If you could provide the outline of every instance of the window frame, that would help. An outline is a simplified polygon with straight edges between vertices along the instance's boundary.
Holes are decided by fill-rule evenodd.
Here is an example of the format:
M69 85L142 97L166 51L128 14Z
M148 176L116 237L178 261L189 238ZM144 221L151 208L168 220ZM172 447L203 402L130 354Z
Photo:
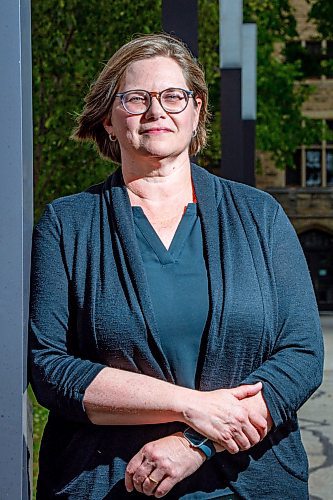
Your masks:
M309 146L302 145L297 149L301 151L300 158L300 174L301 182L299 187L306 189L316 189L320 188L333 187L333 183L327 186L327 151L331 151L333 156L333 142L328 142L324 137L320 143ZM321 152L321 182L320 186L308 186L306 182L307 182L307 173L306 154L307 150L317 150ZM287 184L287 176L285 171L285 187L298 187L293 184ZM323 131L326 121L332 121L330 117L326 119L322 119Z

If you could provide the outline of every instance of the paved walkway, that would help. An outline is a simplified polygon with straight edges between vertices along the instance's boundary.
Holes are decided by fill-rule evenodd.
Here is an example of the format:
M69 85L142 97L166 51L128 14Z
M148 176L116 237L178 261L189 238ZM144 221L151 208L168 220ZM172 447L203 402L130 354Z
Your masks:
M304 406L299 410L299 418L302 434L303 441L308 454L310 469L310 500L333 500L333 315L322 315L321 320L324 334L325 350L324 380L322 385Z

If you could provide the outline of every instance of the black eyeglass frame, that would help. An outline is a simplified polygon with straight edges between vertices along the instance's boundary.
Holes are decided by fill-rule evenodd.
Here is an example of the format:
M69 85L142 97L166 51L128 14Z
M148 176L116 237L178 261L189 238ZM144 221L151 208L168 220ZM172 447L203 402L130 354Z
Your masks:
M115 94L115 97L119 97L122 105L126 112L132 115L138 115L147 113L151 106L153 97L156 97L160 105L166 113L173 114L178 114L184 111L188 105L189 99L194 97L194 92L186 89L174 87L169 88L165 89L160 92L150 92L146 90L142 89L135 89ZM166 109L163 105L161 101L161 94L169 90L180 90L184 92L187 97L185 106L182 110L178 111L170 111ZM124 103L124 96L133 92L145 92L149 97L149 105L145 111L135 112L129 111L126 107Z

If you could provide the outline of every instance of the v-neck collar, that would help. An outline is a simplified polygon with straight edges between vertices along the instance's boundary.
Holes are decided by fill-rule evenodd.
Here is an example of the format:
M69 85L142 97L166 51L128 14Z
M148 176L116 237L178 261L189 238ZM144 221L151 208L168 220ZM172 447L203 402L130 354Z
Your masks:
M196 216L196 203L189 203L178 225L169 248L166 248L140 206L133 206L132 209L135 222L146 241L155 253L162 265L174 264L179 258L185 242L191 231L195 222Z
M218 188L213 176L197 165L191 164L192 179L197 199L197 207L201 222L204 246L204 252L207 263L209 281L210 313L206 338L204 338L201 347L196 378L196 386L203 391L210 386L210 364L214 358L214 349L220 329L221 318L223 310L224 298L222 267L222 251L218 212L217 208L222 196L222 190ZM116 230L121 248L128 266L128 270L138 299L151 340L155 346L156 358L166 380L175 383L171 371L169 363L164 354L161 345L145 272L138 242L135 233L135 228L131 206L126 187L123 180L121 169L119 167L109 178L105 186L105 197L110 209L110 223Z

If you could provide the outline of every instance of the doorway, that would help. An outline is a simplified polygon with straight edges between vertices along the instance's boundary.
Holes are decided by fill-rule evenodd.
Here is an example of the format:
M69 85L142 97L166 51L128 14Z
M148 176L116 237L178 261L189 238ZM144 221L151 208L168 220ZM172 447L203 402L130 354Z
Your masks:
M299 235L299 239L301 243L308 265L312 280L317 300L319 310L324 311L333 311L333 235L321 230L312 229L304 232Z

